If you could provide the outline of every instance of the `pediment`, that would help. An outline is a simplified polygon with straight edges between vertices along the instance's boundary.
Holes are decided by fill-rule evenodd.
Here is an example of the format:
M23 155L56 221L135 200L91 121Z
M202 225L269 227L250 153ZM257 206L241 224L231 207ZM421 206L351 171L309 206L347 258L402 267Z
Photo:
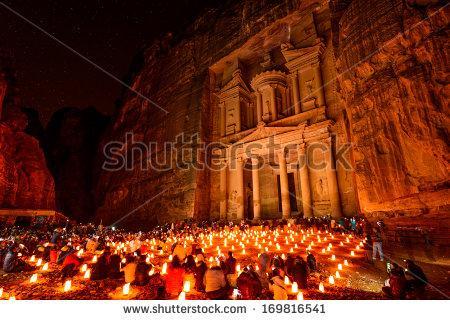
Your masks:
M249 87L247 85L242 77L241 71L240 70L236 70L233 75L233 77L226 85L222 87L221 92L225 92L226 91L237 87L249 93L250 93Z
M255 141L278 135L283 133L290 132L295 130L299 130L300 128L296 126L294 127L270 127L263 125L258 125L258 127L253 132L239 140L235 143L246 143L248 142Z

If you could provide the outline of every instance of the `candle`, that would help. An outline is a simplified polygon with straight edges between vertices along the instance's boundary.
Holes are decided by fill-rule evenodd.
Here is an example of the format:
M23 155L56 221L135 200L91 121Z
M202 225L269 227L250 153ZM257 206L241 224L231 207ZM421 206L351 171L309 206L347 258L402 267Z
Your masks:
M189 292L190 290L190 283L189 281L185 281L183 285L183 291L185 292Z
M9 298L9 300L16 300L15 296L11 295Z
M71 280L67 280L64 285L64 292L68 292L71 288Z
M292 283L292 287L291 289L293 293L297 293L298 291L298 284L295 282Z
M343 268L341 263L339 263L338 266L338 270L342 270Z
M43 259L39 258L36 264L37 267L38 265L38 267L42 265L42 260Z
M87 269L84 275L85 280L86 279L89 279L91 274L91 273L90 269Z
M326 249L324 247L322 250L322 253L325 253L326 251Z
M130 283L126 283L123 287L123 291L122 289L123 295L128 295L130 291Z
M234 288L236 289L233 289L232 298L234 300L236 300L239 294L239 293L238 289Z
M354 253L354 251L351 251L350 255L352 256L356 255Z
M183 291L179 294L178 299L179 300L186 300L186 293Z
M319 286L319 290L320 292L324 292L324 286L322 282L320 282Z
M333 285L335 282L334 278L331 274L328 279L329 284Z
M0 288L0 299L3 295L3 288Z
M149 276L152 276L154 273L154 269L153 268L149 271L148 275L149 273Z
M81 268L81 272L86 272L87 268L87 264L83 264Z
M286 277L285 275L284 280L285 285L289 285L290 281L287 275Z
M32 275L30 279L30 283L36 283L37 282L37 278L38 276L36 273Z
M333 259L333 262L336 258L334 254L333 254L331 258L332 261Z
M167 274L167 262L165 262L162 267L161 272L162 275Z
M31 259L28 261L33 262L35 261L35 255L32 255L30 258Z
M301 292L300 291L297 295L297 300L304 300L303 293Z
M347 266L348 266L348 261L346 260L344 260L344 265Z
M42 268L42 271L47 271L49 266L48 263L45 263Z
M173 256L171 255L169 255L169 259L168 257L169 261L171 261L173 260Z
M339 279L340 278L340 274L339 271L336 271L335 275L336 279Z
M240 264L237 264L236 267L236 271L238 274L239 272L240 274L241 268Z

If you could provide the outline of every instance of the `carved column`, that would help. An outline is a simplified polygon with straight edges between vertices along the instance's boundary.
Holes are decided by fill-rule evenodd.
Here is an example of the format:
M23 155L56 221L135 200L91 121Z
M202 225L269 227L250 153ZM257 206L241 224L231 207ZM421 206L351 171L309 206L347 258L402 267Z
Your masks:
M253 220L257 221L261 219L261 203L260 194L259 173L259 167L258 165L259 163L257 158L252 158L252 174L253 196L253 208L254 216Z
M331 148L332 144L331 143L331 138L326 139L327 147L324 155L326 163L326 172L328 185L329 195L331 207L331 217L338 218L342 216L342 212L341 209L339 192L335 167L334 163L334 159Z
M297 114L301 113L300 97L298 81L298 77L297 73L293 73L291 78L292 80L292 88L293 96L294 110L295 114Z
M276 91L275 87L271 86L270 89L270 99L271 99L270 103L271 121L276 121L277 119L277 115L276 96Z
M262 117L263 113L262 108L263 108L262 101L262 95L258 90L256 93L257 111L257 119L256 124L258 124L261 120L262 122Z
M243 173L244 165L244 161L241 157L236 160L236 166L237 188L237 219L244 219L245 203L244 176L244 171Z
M241 106L241 102L239 98L237 98L235 103L236 109L235 114L237 117L235 125L235 131L236 133L241 131L242 127L242 117Z
M227 214L227 163L228 162L224 161L221 163L220 174L220 220L226 220Z
M322 80L321 68L319 63L318 63L313 66L315 80L316 84L316 88L317 92L316 91L317 97L317 106L320 107L325 105L325 97Z
M309 170L304 146L299 149L299 161L300 169L299 167L300 174L301 190L302 196L302 200L303 214L305 218L313 217L312 203L310 186L309 175Z
M226 134L226 108L224 103L220 104L220 117L219 121L220 127L220 134L223 138Z
M284 155L281 151L278 155L279 162L280 184L280 189L282 205L282 216L285 220L286 219L290 218L291 214L290 200L289 189L287 169L286 160Z

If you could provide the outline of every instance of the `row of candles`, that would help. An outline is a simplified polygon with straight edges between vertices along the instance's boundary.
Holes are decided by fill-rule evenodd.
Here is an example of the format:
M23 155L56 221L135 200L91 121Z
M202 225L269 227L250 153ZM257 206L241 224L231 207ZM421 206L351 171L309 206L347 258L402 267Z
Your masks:
M247 255L246 246L253 244L255 248L269 252L269 247L275 247L276 251L283 250L278 240L282 240L282 236L278 230L270 231L264 231L250 230L246 232L236 231L228 231L212 232L208 234L203 233L199 236L202 247L207 251L215 251L216 258L209 256L210 267L215 259L219 265L219 258L225 255L221 252L228 248L235 252L236 246L240 246L242 250L238 252L243 255ZM293 253L295 249L299 249L299 245L295 240L295 236L300 240L300 244L304 244L310 237L315 237L316 242L310 241L305 251L314 251L314 247L319 243L326 243L331 240L335 240L335 236L327 231L322 239L320 230L316 235L312 230L303 231L287 230L287 235L283 236L285 245L294 245L289 248L289 252ZM150 245L147 256L146 261L149 265L156 255L162 259L165 251L156 249L157 240L153 239L142 242ZM108 241L107 245L115 249L115 253L120 254L125 253L136 244L133 240L117 243ZM194 242L194 237L191 235L179 239L175 237L169 237L166 243L179 242L184 242L184 247ZM41 271L49 271L49 264L40 258L36 260L36 256L31 256L29 261L33 263L38 267L42 266ZM339 279L341 276L339 272L343 268L340 262L334 275L329 276L328 282L332 286L335 282L335 278ZM89 269L87 264L83 264L80 270L83 274L83 279L89 279L91 274L91 269ZM345 243L340 241L339 246L343 246L351 242L352 235L341 234L345 237ZM186 293L190 291L190 284L185 283L180 298L185 298ZM366 240L362 240L354 249L350 251L350 256L355 256L355 250L359 250L364 244ZM123 295L128 295L131 289L131 284L125 284L122 289ZM168 265L166 260L159 269L162 275L167 274L167 269ZM321 253L324 254L330 253L333 247L331 241L326 248L322 248ZM71 280L67 280L63 286L63 291L67 292L71 290ZM29 283L35 283L38 281L38 274L36 273L31 276ZM76 247L78 257L82 257L86 254L82 248ZM291 284L291 292L295 294L298 290L298 286L295 282ZM97 263L97 255L93 255L91 263ZM319 283L319 291L323 292L324 288L323 283ZM333 261L337 260L335 254L332 254L330 259ZM156 268L151 268L149 275L154 274ZM168 255L168 261L172 261L172 255ZM238 275L241 270L238 263L237 267ZM124 257L121 263L127 263ZM344 265L348 265L348 261L344 260ZM223 248L220 246L223 238ZM285 253L280 256L285 259ZM297 293L302 296L302 292Z

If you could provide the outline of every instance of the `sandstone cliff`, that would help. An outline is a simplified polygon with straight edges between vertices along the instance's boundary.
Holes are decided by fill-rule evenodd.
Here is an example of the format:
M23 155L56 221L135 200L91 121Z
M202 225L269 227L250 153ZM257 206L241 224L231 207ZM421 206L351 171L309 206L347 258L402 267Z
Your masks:
M37 140L24 132L27 124L27 117L14 105L5 108L3 102L1 110L3 110L0 120L0 208L39 209L55 209L54 196L54 184L53 179L46 166L45 158L42 150ZM5 97L8 92L7 81L0 75L0 102L5 101Z

